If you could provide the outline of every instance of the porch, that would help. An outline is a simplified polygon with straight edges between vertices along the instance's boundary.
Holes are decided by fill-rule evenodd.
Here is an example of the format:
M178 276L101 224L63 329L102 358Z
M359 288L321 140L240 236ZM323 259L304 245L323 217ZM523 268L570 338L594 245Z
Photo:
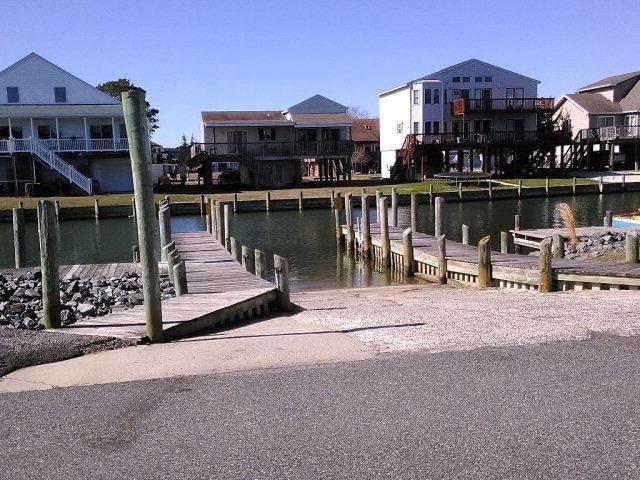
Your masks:
M554 105L554 98L492 98L476 99L462 98L454 100L450 103L451 111L451 115L455 116L472 113L501 112L507 112L516 111L525 113L528 112L552 112Z
M311 158L329 156L349 156L353 151L353 142L349 140L334 140L330 141L316 141L312 142L302 141L274 142L215 143L195 143L191 145L191 158L206 156L241 156L246 155L258 159L297 158Z

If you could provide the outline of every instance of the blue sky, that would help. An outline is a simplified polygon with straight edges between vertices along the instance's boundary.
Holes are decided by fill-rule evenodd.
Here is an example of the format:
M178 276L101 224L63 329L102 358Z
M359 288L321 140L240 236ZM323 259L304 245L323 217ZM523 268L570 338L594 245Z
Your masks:
M93 85L124 76L147 90L147 98L160 112L160 127L153 140L170 147L178 144L182 134L199 136L199 114L203 110L281 109L319 93L344 104L357 106L377 116L377 92L473 57L540 79L539 95L557 96L608 75L640 70L640 0L470 1L298 1L111 0L107 2L90 0L20 1L2 0L3 36L0 52L0 70L34 51Z

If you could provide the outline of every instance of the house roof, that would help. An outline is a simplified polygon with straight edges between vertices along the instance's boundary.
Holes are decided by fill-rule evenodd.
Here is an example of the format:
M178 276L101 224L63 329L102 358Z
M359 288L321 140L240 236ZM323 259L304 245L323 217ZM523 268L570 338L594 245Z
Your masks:
M640 77L640 71L635 71L637 72L633 72L607 77L598 81L585 86L578 89L577 92L583 92L589 90L597 89L607 87L613 87L636 76Z
M279 111L205 111L201 113L202 120L205 125L218 125L222 124L239 125L287 125L291 122Z
M303 113L299 114L295 113L290 113L291 119L296 126L302 126L306 127L317 126L350 126L352 123L352 119L345 113L330 113L326 114L320 113L315 113L309 114Z
M485 66L522 77L528 80L535 82L539 84L541 82L538 80L521 74L498 66L485 62L475 58L472 58L467 60L451 66L445 68L436 72L432 73L420 78L413 80L414 81L435 79L442 74L462 66L474 63L478 63Z
M588 113L621 113L622 111L620 104L612 102L600 94L581 93L579 94L567 94L564 96Z
M380 142L379 119L375 118L373 119L353 119L351 129L351 139L355 142Z
M636 111L640 110L640 78L629 92L619 103L623 111Z
M323 96L318 94L317 94L287 109L282 113L298 114L330 114L347 113L347 107Z
M6 104L0 105L0 117L13 117L17 118L42 117L122 117L122 106L118 101L116 104L111 105L103 104L88 104L84 105L74 104L61 104L47 105L25 104Z

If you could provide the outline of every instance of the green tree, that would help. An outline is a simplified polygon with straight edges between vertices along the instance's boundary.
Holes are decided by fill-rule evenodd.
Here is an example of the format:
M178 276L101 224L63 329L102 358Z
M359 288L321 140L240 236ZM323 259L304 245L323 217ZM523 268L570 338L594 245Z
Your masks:
M121 78L119 79L110 81L97 85L98 89L106 93L112 97L120 101L122 93L131 90L142 90L142 88L133 84L130 79ZM150 134L156 131L159 125L158 116L160 110L151 107L148 101L146 103L146 114L150 124Z

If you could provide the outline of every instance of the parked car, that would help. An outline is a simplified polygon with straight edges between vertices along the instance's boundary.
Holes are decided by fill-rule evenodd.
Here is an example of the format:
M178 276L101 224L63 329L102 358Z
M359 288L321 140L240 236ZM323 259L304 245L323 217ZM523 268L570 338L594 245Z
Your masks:
M241 179L239 170L235 170L227 169L219 173L218 179L218 183L222 185L239 184Z

